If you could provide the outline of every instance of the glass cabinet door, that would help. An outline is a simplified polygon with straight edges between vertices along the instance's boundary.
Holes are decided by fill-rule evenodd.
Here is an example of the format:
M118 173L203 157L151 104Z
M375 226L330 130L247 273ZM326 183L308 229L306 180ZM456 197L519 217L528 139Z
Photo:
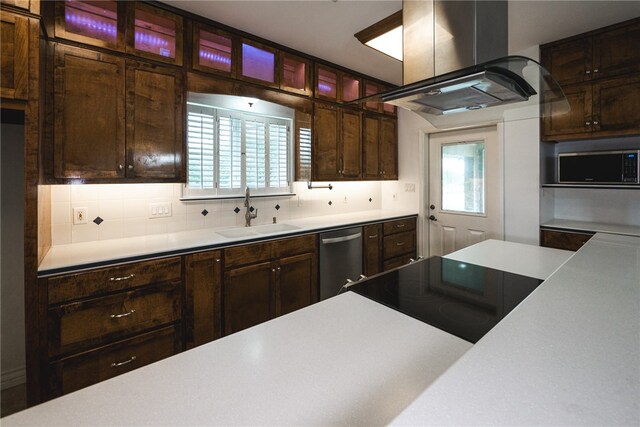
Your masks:
M175 64L182 65L182 46L183 24L182 17L161 9L137 2L133 10L133 25L129 29L128 51L137 55Z
M88 44L116 50L122 50L123 46L124 22L124 5L116 1L92 1L66 0L55 4L56 17L54 30L55 36Z
M194 30L193 68L202 71L221 73L226 75L235 76L234 50L234 39L232 35L223 31L209 28L195 23Z
M276 49L246 40L243 40L241 47L241 67L240 78L244 80L253 81L270 86L274 86L277 84L275 71L276 59Z
M381 86L377 84L367 81L365 84L365 92L364 97L369 96L377 94L381 91ZM364 106L365 109L373 111L381 111L380 103L376 102L366 102Z
M284 52L280 52L281 56L280 73L280 88L284 90L290 91L307 95L310 95L310 61Z
M341 80L341 101L346 102L352 101L361 97L360 95L361 81L360 79L349 75L343 74Z
M333 101L337 101L338 89L338 72L321 66L316 66L316 82L315 93L316 97Z

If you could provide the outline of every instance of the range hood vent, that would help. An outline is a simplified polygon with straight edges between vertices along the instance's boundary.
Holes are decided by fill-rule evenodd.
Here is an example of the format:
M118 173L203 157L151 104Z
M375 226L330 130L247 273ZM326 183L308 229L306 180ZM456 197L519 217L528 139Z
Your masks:
M372 102L383 102L416 112L425 118L438 129L452 129L477 125L563 114L571 109L560 87L550 74L536 61L523 56L507 56L507 1L486 1L404 0L403 5L404 44L404 86L354 101L354 103Z

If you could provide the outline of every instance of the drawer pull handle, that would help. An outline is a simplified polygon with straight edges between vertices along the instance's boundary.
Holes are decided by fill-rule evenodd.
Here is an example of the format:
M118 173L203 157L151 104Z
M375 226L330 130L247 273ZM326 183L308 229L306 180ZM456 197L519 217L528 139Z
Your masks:
M129 274L129 275L121 277L112 277L111 276L110 281L120 281L127 280L131 279L135 277L135 274L133 273Z
M373 239L373 238L377 238L378 236L378 234L374 234L376 235L369 235L368 238Z
M406 243L404 242L400 242L396 243L396 246L402 246Z
M138 358L135 356L133 356L128 359L124 361L120 362L115 362L111 363L110 367L113 368L119 367L125 365L126 365L136 360Z
M396 228L404 228L405 226L405 224L398 224L397 223Z
M133 309L128 312L119 314L114 314L110 315L110 318L115 319L126 317L131 315L135 313L135 311L137 310Z

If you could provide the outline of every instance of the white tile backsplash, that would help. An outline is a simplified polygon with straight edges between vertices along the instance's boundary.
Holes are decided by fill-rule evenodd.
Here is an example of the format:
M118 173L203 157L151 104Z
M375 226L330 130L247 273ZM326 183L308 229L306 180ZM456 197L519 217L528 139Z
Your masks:
M237 199L185 202L181 200L182 184L108 184L92 185L51 185L51 211L52 244L56 245L167 233L208 228L241 227L245 224L243 199ZM333 190L324 189L308 190L306 182L294 182L294 196L266 198L253 198L251 204L258 209L258 217L251 222L256 225L272 223L274 216L279 223L291 219L381 209L381 182L369 182L343 182L333 183ZM148 219L149 203L171 202L172 217ZM88 211L88 224L73 225L73 207L86 207ZM93 222L98 216L104 221L98 225ZM204 209L208 212L206 216L201 214ZM240 209L239 213L233 212L236 207ZM313 183L319 185L325 185L329 183Z

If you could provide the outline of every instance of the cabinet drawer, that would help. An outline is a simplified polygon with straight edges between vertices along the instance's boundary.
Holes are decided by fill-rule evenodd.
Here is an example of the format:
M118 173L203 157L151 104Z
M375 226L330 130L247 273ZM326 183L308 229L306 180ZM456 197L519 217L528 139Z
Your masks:
M565 232L541 229L541 246L545 247L568 250L575 251L579 249L592 237L594 233Z
M383 266L383 271L387 271L404 265L409 264L412 258L415 260L416 256L415 252L410 254L405 254L398 257L392 258L384 261Z
M314 235L308 235L286 239L275 242L275 252L274 257L279 258L302 254L315 252L317 244L317 235L313 234Z
M178 326L173 326L147 333L81 354L54 362L51 371L52 392L56 395L66 394L90 385L116 376L168 357L181 351L181 338Z
M395 221L391 221L383 223L383 232L385 236L397 233L406 232L406 231L415 230L416 226L416 218L410 218L408 219L399 220Z
M54 304L66 301L90 297L117 291L163 282L179 281L181 277L181 257L175 257L130 264L49 278L48 283L48 296L49 304Z
M248 264L269 261L272 257L272 242L267 242L265 243L259 243L232 247L224 250L224 256L225 268L234 267Z
M179 320L181 316L181 303L179 282L160 286L149 287L105 297L91 299L63 305L49 309L48 317L49 337L49 352L50 356L81 350L104 343L109 340Z
M416 237L415 232L405 232L384 237L383 242L383 259L385 260L409 253L415 253L416 249Z

